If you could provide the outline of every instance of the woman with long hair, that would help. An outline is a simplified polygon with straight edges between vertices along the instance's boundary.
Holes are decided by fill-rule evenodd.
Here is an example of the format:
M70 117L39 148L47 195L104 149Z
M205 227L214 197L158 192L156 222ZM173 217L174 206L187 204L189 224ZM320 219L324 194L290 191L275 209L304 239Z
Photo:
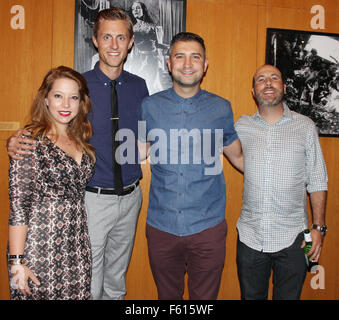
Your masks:
M11 299L29 300L90 299L91 261L91 250L87 227L87 218L84 203L84 195L85 187L92 175L95 159L94 148L88 143L92 133L92 128L87 117L91 107L86 80L77 72L67 67L62 66L48 71L37 93L31 108L29 124L25 127L31 134L36 146L32 154L24 156L22 160L11 160L9 171L9 188L10 204L8 260Z
M167 52L169 46L158 42L158 35L162 42L163 30L161 26L155 24L145 4L140 1L134 1L128 11L133 24L134 38L134 46L130 56L133 60L133 73L137 74L146 80L150 94L154 93L163 89L162 86L159 72L164 64L164 52ZM167 67L166 69L166 75L167 73Z

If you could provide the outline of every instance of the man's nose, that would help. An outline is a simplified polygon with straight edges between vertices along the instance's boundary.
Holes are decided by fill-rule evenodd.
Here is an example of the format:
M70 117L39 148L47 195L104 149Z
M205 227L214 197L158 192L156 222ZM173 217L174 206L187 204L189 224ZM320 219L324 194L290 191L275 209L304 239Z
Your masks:
M191 57L185 57L184 62L184 67L191 67L192 63L192 61Z
M269 78L268 77L265 81L265 86L270 87L271 85L271 79Z
M111 43L111 48L116 49L118 48L118 42L116 38L112 38Z

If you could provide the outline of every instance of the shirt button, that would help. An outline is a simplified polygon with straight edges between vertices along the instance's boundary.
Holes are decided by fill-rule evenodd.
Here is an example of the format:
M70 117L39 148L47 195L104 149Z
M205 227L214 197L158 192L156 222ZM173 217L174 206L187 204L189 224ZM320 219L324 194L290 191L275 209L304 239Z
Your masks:
M183 173L181 171L180 176L183 176Z
M179 210L179 213L182 213L182 210Z
M179 196L183 195L181 194L183 193L179 192Z

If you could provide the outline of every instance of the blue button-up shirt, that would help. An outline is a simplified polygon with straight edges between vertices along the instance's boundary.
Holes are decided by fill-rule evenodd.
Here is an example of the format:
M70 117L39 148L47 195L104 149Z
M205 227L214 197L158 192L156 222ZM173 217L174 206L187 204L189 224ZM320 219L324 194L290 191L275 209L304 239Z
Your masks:
M220 155L223 146L229 145L238 138L237 134L234 128L232 108L229 101L201 89L193 98L183 99L172 88L143 99L142 108L142 119L146 125L145 135L139 134L139 139L144 142L148 141L151 145L150 155L152 172L147 223L158 229L175 235L184 236L197 233L216 225L225 219L226 194L224 177L220 160Z
M114 188L113 177L112 142L111 100L111 81L99 68L98 62L92 70L83 74L86 79L88 84L92 106L92 110L89 115L89 119L93 127L93 135L90 142L96 149L96 156L95 173L88 185L104 188ZM140 117L140 111L141 103L144 97L148 96L148 92L145 81L141 78L125 71L124 70L116 80L117 84L116 87L118 99L119 125L119 131L121 133L121 150L123 154L119 157L126 162L122 166L123 185L126 186L132 184L142 176L140 165L138 163L137 141L138 129L138 121ZM128 129L124 133L122 129Z

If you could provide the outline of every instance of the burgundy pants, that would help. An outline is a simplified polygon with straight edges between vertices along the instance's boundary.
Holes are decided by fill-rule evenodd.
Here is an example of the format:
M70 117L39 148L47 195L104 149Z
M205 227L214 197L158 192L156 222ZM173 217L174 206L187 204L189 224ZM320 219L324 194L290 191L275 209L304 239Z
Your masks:
M216 300L220 286L220 282L225 261L227 225L225 220L216 226L193 235L180 237L146 225L146 235L148 243L148 249L150 264L155 282L157 287L159 300L182 300L184 291L184 279L186 271L188 275L188 288L190 300Z

